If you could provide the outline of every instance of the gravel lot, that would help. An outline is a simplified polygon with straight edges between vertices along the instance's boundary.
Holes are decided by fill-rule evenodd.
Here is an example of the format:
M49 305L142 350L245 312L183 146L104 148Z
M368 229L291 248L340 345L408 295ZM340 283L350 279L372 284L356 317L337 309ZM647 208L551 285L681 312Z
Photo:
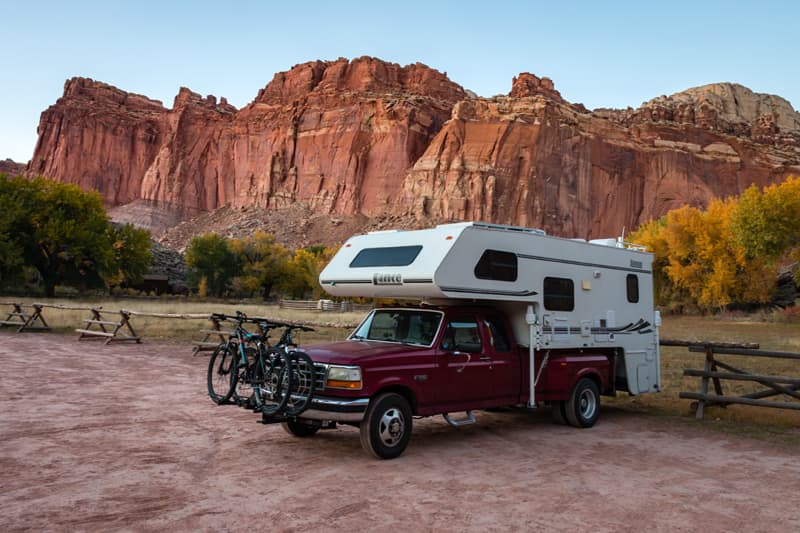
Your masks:
M307 531L345 530L406 531L640 531L800 531L800 461L795 450L711 432L691 424L679 425L605 407L597 426L586 431L552 424L546 408L539 412L479 413L477 425L452 429L440 417L415 421L414 436L405 454L392 462L374 460L361 450L356 428L342 428L302 440L287 435L279 425L261 426L256 415L234 407L212 405L205 392L206 356L192 357L189 346L147 341L142 345L80 342L70 335L0 333L0 486L0 516L3 530L137 530L252 530Z

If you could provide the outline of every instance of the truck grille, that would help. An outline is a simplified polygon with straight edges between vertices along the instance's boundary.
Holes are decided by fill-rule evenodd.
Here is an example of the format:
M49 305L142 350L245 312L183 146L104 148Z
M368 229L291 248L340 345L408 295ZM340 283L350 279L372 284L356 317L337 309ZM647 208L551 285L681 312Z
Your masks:
M325 387L327 377L328 365L321 363L314 363L314 391L322 391ZM308 372L310 370L304 365L298 365L298 371L301 376L301 380L309 380Z

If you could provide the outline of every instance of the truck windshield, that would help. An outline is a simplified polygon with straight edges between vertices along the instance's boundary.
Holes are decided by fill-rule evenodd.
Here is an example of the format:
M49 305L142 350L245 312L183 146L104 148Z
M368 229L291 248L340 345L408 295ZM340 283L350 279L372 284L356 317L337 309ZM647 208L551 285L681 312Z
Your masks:
M442 312L414 309L377 309L371 313L351 336L350 339L359 340L373 340L403 343L425 346L432 346L442 318Z

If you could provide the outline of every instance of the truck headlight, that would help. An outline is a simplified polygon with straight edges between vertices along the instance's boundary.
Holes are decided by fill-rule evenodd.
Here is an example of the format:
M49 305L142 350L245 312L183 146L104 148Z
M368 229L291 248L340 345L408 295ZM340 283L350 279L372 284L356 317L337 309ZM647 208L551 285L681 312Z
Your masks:
M362 386L361 368L357 366L349 366L329 365L326 383L326 388L332 388L356 390L360 390Z

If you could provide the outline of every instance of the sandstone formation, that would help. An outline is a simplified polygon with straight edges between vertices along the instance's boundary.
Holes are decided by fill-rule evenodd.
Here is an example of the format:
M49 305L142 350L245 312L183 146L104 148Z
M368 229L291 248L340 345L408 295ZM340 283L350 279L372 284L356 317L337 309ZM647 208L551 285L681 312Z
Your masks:
M465 100L455 106L453 116L408 174L403 187L407 214L438 220L482 220L539 227L555 234L588 238L614 235L683 205L705 206L711 198L738 194L752 183L762 186L800 173L800 115L782 98L758 95L740 86L714 85L647 102L639 109L626 111L604 110L590 113L563 100L548 80L520 74L509 97ZM736 104L718 95L737 94ZM768 135L761 125L770 124Z
M25 164L17 163L10 159L6 159L4 160L0 160L0 173L5 174L9 176L16 176L24 173L26 168Z
M115 219L135 222L155 230L175 227L163 240L180 248L189 236L212 226L236 235L259 228L282 230L300 243L331 242L340 232L387 226L423 226L442 221L477 219L507 224L536 226L558 235L588 237L615 235L683 204L705 205L711 197L738 194L753 182L761 186L800 172L800 116L785 100L732 84L709 85L650 100L637 109L588 111L584 106L565 101L550 79L523 72L514 79L508 97L479 98L449 80L446 75L420 64L401 66L365 56L359 59L309 62L275 75L250 104L238 111L223 98L203 97L183 87L169 110L159 102L81 77L68 80L62 98L41 115L38 144L27 171L100 190ZM177 223L199 214L196 222Z
M282 207L301 202L320 212L380 214L388 209L401 188L403 175L423 152L448 116L454 103L466 97L463 89L436 71L420 64L403 67L369 58L308 63L276 75L251 104L238 111L222 99L201 96L183 87L169 110L159 102L80 77L67 81L63 97L42 114L36 151L29 167L30 172L100 190L109 205L120 205L142 199L159 208L194 213L224 206Z

